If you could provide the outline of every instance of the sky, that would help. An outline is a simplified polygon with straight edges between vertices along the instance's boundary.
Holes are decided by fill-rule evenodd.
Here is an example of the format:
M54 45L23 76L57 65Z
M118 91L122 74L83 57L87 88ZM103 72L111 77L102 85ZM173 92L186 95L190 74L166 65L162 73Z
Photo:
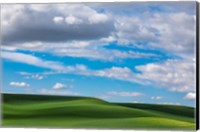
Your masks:
M3 93L26 94L39 94L94 97L113 102L147 103L183 105L195 107L196 91L195 68L196 60L195 56L196 40L196 2L126 2L124 3L79 3L57 4L19 4L1 5L1 26L2 30L1 39L1 47L3 86Z

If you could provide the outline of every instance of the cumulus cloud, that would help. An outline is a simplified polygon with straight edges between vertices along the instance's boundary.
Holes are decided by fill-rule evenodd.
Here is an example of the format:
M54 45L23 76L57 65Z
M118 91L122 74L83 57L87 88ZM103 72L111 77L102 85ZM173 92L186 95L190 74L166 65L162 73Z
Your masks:
M194 79L195 71L195 63L193 62L187 61L169 60L162 63L152 63L145 65L141 66L137 66L136 69L140 71L142 73L135 76L140 79L148 82L151 84L157 85L159 87L169 89L170 91L183 92L191 92L195 91L195 77Z
M106 14L100 14L93 9L83 4L66 4L58 5L60 4L54 5L48 4L44 6L37 5L31 4L33 5L25 5L21 4L19 5L2 5L2 42L4 45L17 44L25 42L38 42L36 41L45 42L62 42L72 40L89 40L96 39L108 36L114 29L113 22L108 18ZM89 22L88 18L92 17L91 22Z
M77 18L72 15L70 15L65 18L65 22L70 25L74 24L78 24L82 23L82 20Z
M33 5L35 4L27 5L2 5L2 37L3 47L9 49L20 49L50 52L57 55L76 57L80 57L105 60L107 57L110 61L118 57L122 59L127 58L135 58L147 56L152 56L151 54L134 52L126 52L115 50L106 49L102 43L107 43L117 41L116 44L125 45L129 45L140 48L161 49L172 54L174 54L184 58L190 58L194 56L195 38L195 18L193 13L189 13L182 10L175 12L164 13L160 12L144 13L143 17L135 15L119 15L109 9L115 10L115 8L124 9L132 11L139 8L135 5L142 6L146 10L150 10L152 6L160 5L159 3L143 4L145 3L131 3L131 5L124 3L115 3L116 7L111 7L114 5L107 4L66 4L58 5L60 4L53 5L49 4L43 5ZM183 8L192 10L193 3L184 4L182 3L178 3L183 5ZM99 13L94 9L99 9L102 5L108 12ZM174 6L174 4L166 3L169 6L162 5L166 8L177 10ZM82 44L87 42L88 46L82 46ZM79 13L76 12L78 8ZM20 18L21 23L18 22ZM106 55L101 54L102 52Z
M179 12L181 13L157 13L147 14L143 17L138 17L134 16L130 17L127 16L116 18L115 27L116 28L115 37L119 44L126 45L131 45L135 47L144 48L157 49L161 49L167 52L180 56L184 58L189 58L194 56L195 40L195 31L196 31L194 15L183 12ZM142 45L141 42L146 42Z
M137 42L140 41L151 41L156 39L156 30L154 30L146 25L146 21L148 21L148 17L145 21L141 18L137 17L131 17L125 16L123 17L119 16L119 19L118 17L115 24L116 32L116 37L115 37L119 44L126 44L126 45L130 44L134 46L136 46Z
M190 92L189 93L188 92L184 98L188 100L195 100L196 98L196 93Z
M171 13L169 14L156 14L148 21L151 23L151 27L158 31L157 34L158 32L159 37L157 37L157 41L156 43L154 42L150 43L150 46L157 48L163 49L171 52L172 53L177 54L182 57L185 58L193 57L195 52L195 31L196 33L195 21L194 16L186 13Z
M9 85L17 87L29 87L31 85L25 82L10 82Z
M58 89L69 88L71 86L67 86L61 83L57 82L58 83L54 84L53 89Z
M90 17L89 18L89 22L93 24L102 23L104 23L109 20L108 16L104 14L95 14Z

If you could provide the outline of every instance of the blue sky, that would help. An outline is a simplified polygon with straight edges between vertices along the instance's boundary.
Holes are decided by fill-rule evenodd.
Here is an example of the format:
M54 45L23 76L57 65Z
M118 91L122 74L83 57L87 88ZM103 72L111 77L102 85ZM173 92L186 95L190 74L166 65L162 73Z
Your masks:
M61 95L88 96L95 97L114 102L129 102L182 105L195 106L196 90L195 81L195 25L196 21L195 16L195 2L162 2L156 3L152 2L146 3L142 2L132 3L110 3L54 4L1 5L2 19L2 46L1 50L3 66L3 93L10 93L42 94Z

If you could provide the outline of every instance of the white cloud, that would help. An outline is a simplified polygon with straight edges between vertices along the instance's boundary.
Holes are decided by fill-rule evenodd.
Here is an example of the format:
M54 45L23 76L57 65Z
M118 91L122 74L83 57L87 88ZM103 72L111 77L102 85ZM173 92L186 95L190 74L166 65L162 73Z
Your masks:
M25 82L10 82L9 85L17 87L29 87L31 85Z
M134 83L139 83L145 85L147 82L144 81L136 77L138 76L136 76L137 74L133 72L130 68L126 67L110 67L112 68L108 68L100 70L93 71L91 70L87 71L88 75L91 75L96 76L109 78L114 79L125 81L131 82ZM85 73L86 72L82 73L85 74Z
M108 36L110 37L101 38L101 41L109 43L110 42L112 42L116 40L117 39L113 36Z
M114 49L107 49L103 47L104 43L102 39L102 42L101 42L97 44L96 42L92 41L75 41L60 43L44 43L40 42L28 43L23 43L17 46L18 50L19 49L34 51L45 52L49 52L54 54L58 56L63 56L78 57L99 60L108 61L112 61L126 59L144 58L148 58L150 57L155 58L159 58L160 56L156 54L152 53L146 53L134 51L132 50L122 51Z
M60 90L44 89L44 88L40 90L36 93L42 94L51 95L74 95L72 96L76 95L80 95L77 93L72 91Z
M43 60L37 57L30 55L22 53L15 52L11 52L3 51L1 53L2 58L17 62L23 63L35 66L40 67L46 68L54 70L62 70L64 69L63 65L58 62L50 61Z
M23 76L27 79L32 79L41 80L47 77L46 75L41 75L38 73L33 74L35 73L33 73L25 72L21 71L23 72L15 72Z
M115 33L115 37L119 44L127 45L130 44L135 46L137 43L137 41L146 41L155 40L156 38L156 37L153 31L151 31L146 23L148 20L148 18L145 18L145 22L142 18L132 16L132 17L127 16L121 17L123 16L116 16L116 18L115 27L117 31Z
M41 80L47 77L42 75L36 74L34 75L27 76L24 78L28 79L33 78L31 79ZM21 75L22 75L22 74L21 73Z
M109 68L101 70L96 71L95 75L98 76L104 77L113 78L121 80L129 79L127 78L131 77L132 73L132 72L129 68L125 67L121 68L122 67L111 67L113 68Z
M104 23L107 21L109 20L107 19L109 19L107 15L98 13L97 13L93 15L88 18L88 19L91 24Z
M18 15L22 15L21 9L22 10L24 10L25 7L22 5L18 5L20 4L14 6L13 5L11 9L8 5L3 5L5 6L1 8L1 11L3 15L2 16L2 20L1 18L2 22L2 26L9 26L9 24L14 20L12 19L16 19L11 17L13 16L12 13L15 12L15 17L20 16Z
M188 92L184 98L188 100L195 100L196 98L196 93L190 92L189 93Z
M151 99L154 100L159 100L163 98L162 96L152 96Z
M194 56L195 40L195 20L193 14L189 14L182 12L178 12L180 13L147 13L143 16L145 17L131 16L125 16L123 17L119 16L115 16L115 27L117 31L113 33L113 37L117 40L119 44L127 45L131 45L135 47L141 48L160 49L164 50L165 52L169 52L175 55L177 55L184 58L190 58ZM143 41L148 42L144 44L138 43L140 44L137 43Z
M82 20L77 18L72 15L70 15L65 18L65 22L70 25L74 24L78 24L82 23Z
M58 83L54 84L53 89L58 89L69 88L71 86L67 86L61 83L57 82Z
M158 55L149 53L145 53L130 51L111 50L109 50L104 48L96 47L91 45L91 47L87 47L83 48L82 47L76 48L64 48L66 49L57 48L53 49L53 52L58 55L62 56L66 56L79 57L91 59L95 59L108 61L112 61L118 59L124 59L133 58L131 59L138 58L145 58L152 57L156 58L159 57ZM102 54L103 53L105 54Z
M60 16L57 16L53 18L53 20L56 24L60 24L63 23L64 19L64 18Z
M151 43L150 46L151 46L169 51L172 53L179 55L182 57L187 58L192 57L194 56L195 40L195 34L196 30L195 25L195 21L192 15L185 13L171 13L167 14L154 14L152 18L149 19L149 23L151 23L151 27L158 31L159 37L157 37L157 41L159 41L155 43Z
M181 61L175 60L169 60L162 63L152 63L145 65L141 66L137 66L136 69L140 71L142 73L136 75L137 78L148 82L149 84L156 85L159 87L169 89L170 91L181 92L194 92L195 90L195 76L194 78L195 72L195 65L193 62L180 60Z
M144 94L137 92L122 92L113 91L105 93L109 96L115 96L128 97L134 97L143 96Z
M3 50L10 51L14 51L18 49L19 48L17 48L13 46L8 46L2 45L1 48Z

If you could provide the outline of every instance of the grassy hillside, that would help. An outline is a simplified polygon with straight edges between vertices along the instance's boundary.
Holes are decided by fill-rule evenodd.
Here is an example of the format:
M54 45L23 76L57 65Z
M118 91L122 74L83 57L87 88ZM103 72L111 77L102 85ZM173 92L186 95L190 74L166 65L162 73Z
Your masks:
M7 94L3 94L3 126L14 126L37 127L45 127L78 128L99 128L122 129L195 129L194 116L194 108L182 106L164 105L135 104L129 103L112 103L108 102L95 98L86 97L62 96L31 95Z

